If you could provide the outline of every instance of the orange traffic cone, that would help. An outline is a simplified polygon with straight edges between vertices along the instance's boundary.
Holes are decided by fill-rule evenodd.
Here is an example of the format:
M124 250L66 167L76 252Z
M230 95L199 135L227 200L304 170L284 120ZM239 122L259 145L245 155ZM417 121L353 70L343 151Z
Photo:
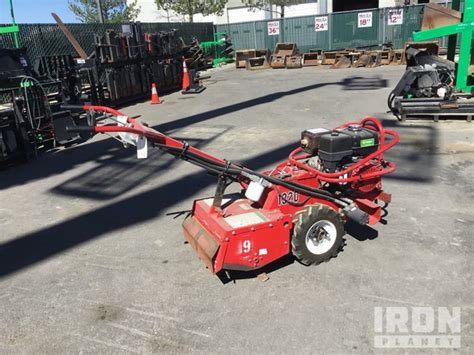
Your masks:
M159 96L157 92L156 85L157 84L153 83L152 82L151 95L152 93L151 100L150 104L161 104Z
M182 85L182 89L183 91L187 91L189 89L190 85L190 80L188 71L186 63L186 62L183 58L183 74Z

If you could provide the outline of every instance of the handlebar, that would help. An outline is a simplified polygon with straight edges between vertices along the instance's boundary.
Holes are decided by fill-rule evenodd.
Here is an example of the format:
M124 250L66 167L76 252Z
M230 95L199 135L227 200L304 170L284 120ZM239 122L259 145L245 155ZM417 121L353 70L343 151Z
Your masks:
M66 132L77 133L85 132L90 133L94 133L96 132L96 128L91 126L66 126L65 128Z
M62 104L61 103L60 108L64 110L77 111L83 111L85 110L83 105L76 105L66 104Z

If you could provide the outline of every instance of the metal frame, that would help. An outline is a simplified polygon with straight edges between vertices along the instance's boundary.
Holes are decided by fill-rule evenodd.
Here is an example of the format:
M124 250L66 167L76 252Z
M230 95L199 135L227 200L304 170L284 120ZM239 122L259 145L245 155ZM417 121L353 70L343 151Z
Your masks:
M15 48L19 48L19 42L18 37L19 27L16 23L14 15L13 4L13 0L9 0L10 6L10 10L12 22L11 26L0 27L0 35L3 34L7 34L12 33L14 38L15 46Z
M420 41L429 40L440 37L449 36L449 43L448 56L452 61L454 58L456 40L452 40L459 35L461 36L460 44L459 59L456 74L456 88L459 90L468 92L473 90L474 86L468 84L469 69L471 62L471 55L473 42L474 20L474 0L465 0L464 5L462 21L461 23L441 27L413 33L414 41ZM459 9L459 0L455 0L453 3L453 9Z
M62 105L65 110L81 110L108 113L116 125L105 123L99 125L70 127L69 132L79 132L119 134L120 140L137 146L137 158L147 158L147 139L160 150L205 169L219 178L214 198L196 200L193 205L192 213L188 215L183 224L185 238L211 272L216 273L222 270L256 270L288 254L290 250L293 219L301 218L305 208L331 209L335 220L342 222L348 219L364 224L376 224L382 217L382 208L377 201L390 202L391 195L383 191L381 185L381 177L396 170L395 164L384 160L384 153L398 142L399 137L396 132L386 129L376 119L368 117L358 123L366 130L372 130L378 133L379 141L365 156L343 171L328 173L309 166L306 161L309 157L300 147L291 152L288 159L270 172L260 173L209 154L194 147L185 142L172 138L133 119L114 109L102 106L90 106ZM224 200L225 189L232 182L239 183L246 192L238 197ZM336 195L325 189L326 183L340 184L350 183L352 188L340 195ZM355 123L349 123L335 128L345 130Z

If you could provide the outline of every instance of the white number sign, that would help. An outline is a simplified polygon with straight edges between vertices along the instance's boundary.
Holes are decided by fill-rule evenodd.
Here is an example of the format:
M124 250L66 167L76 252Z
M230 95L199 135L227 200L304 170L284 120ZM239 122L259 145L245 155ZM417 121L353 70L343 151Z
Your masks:
M328 16L322 16L320 17L315 17L315 30L316 32L321 31L328 31Z
M279 21L271 21L273 22L268 22L268 35L279 35L280 31L279 30L279 25L280 25Z
M371 27L372 27L372 12L365 12L361 13L358 13L358 28Z
M250 240L244 240L243 243L243 252L245 253L249 253L251 249L251 244Z
M402 25L403 23L403 9L392 9L388 11L388 25Z

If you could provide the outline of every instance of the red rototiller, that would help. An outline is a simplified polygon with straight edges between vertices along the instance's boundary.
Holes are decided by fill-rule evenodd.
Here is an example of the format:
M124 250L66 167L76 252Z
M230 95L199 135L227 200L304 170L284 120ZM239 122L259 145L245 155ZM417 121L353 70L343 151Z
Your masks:
M384 153L399 141L398 133L383 128L380 122L374 118L366 118L359 122L346 124L331 130L321 128L302 131L301 145L290 154L288 160L269 171L257 172L235 163L215 157L148 127L114 109L98 106L75 106L65 105L64 109L78 109L106 113L114 123L79 127L69 127L69 131L87 131L97 133L116 133L123 143L136 145L138 158L144 158L147 154L147 142L165 152L203 168L219 178L214 197L194 201L192 211L183 222L184 236L208 268L214 273L224 270L256 270L290 253L304 265L317 264L330 259L342 249L345 223L350 219L362 225L377 223L382 216L380 202L389 203L392 196L382 190L381 177L394 171L396 165L383 159ZM232 182L240 183L243 191L239 194L225 195L225 189Z

